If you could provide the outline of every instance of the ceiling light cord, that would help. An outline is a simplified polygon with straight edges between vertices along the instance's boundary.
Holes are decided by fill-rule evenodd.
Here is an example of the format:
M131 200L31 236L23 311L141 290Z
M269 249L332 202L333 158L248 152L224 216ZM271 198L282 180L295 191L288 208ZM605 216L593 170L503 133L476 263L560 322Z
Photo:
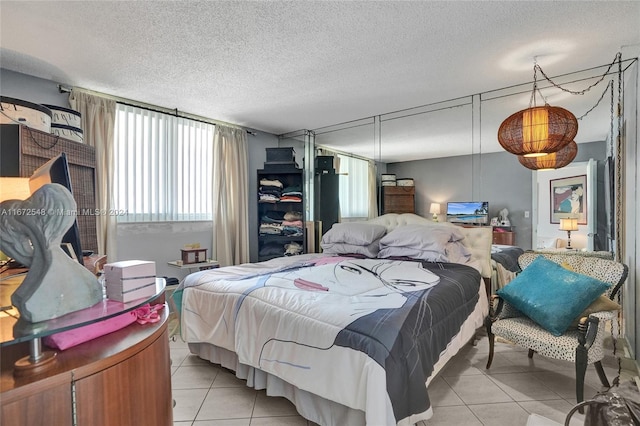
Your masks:
M613 80L610 80L604 90L600 97L593 107L592 107L582 115L579 117L577 117L577 120L581 120L585 117L599 105L607 92L611 92L612 96L613 96L614 87L614 83ZM613 102L612 104L611 103L613 109Z
M610 72L613 66L617 63L619 68L621 68L622 56L618 51L612 63L610 63L603 75L595 82L584 89L579 91L574 91L566 88L555 82L549 77L546 74L542 68L537 62L537 57L534 57L534 76L533 89L529 106L530 108L536 106L535 93L537 92L543 100L546 106L548 102L540 90L537 83L537 72L538 70L552 86L562 91L575 95L583 95L602 82ZM581 120L584 118L599 105L608 91L613 92L614 83L612 78L608 83L597 102L588 110L584 114L577 118L577 120Z
M561 90L574 95L584 95L584 94L604 80L604 79L608 74L613 66L617 63L619 64L619 68L621 68L621 64L622 56L620 52L618 52L615 57L612 63L608 67L604 74L595 82L589 86L582 90L578 91L574 91L567 89L556 83L550 78L546 74L540 66L536 62L534 65L534 87L536 87L535 76L536 76L535 71L539 70L546 80L550 83L555 87Z

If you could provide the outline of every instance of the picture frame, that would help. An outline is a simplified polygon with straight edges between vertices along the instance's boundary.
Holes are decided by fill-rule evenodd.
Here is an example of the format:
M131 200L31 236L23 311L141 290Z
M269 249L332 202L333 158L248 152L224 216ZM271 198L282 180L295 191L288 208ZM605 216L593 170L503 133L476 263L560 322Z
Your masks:
M561 218L577 218L580 225L587 225L587 175L574 176L550 180L550 223L555 224L559 224Z

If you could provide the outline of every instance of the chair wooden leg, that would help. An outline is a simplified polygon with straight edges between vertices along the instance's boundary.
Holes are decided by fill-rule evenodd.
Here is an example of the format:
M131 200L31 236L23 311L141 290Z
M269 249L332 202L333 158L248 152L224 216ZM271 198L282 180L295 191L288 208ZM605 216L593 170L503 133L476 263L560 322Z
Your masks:
M533 349L529 349L528 352L528 358L531 358L529 359L533 358L533 356L535 352Z
M611 386L604 371L601 361L596 361L594 364L595 367L600 380L603 386L607 388L610 388Z
M489 351L488 360L486 365L486 369L489 369L492 363L494 352L494 348L495 336L491 331L491 324L492 324L491 320L488 316L485 320L485 325L487 333L489 344Z
M576 400L578 404L584 400L584 382L587 366L587 349L581 345L576 348Z

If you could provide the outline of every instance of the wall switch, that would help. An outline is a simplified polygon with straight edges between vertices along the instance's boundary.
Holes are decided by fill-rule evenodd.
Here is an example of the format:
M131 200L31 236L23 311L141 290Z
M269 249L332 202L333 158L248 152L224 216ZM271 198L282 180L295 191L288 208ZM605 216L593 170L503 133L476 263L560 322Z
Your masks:
M524 211L524 218L529 218L530 214L529 211Z

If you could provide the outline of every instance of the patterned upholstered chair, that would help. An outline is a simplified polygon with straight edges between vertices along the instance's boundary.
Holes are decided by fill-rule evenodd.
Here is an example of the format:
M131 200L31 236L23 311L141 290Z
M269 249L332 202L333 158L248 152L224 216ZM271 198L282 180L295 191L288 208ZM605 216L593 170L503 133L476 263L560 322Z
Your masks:
M529 350L528 355L532 359L534 352L547 357L576 363L576 398L578 403L584 400L584 381L587 365L593 364L604 387L610 386L601 363L604 356L603 343L606 336L605 325L607 321L615 319L618 311L603 311L592 313L587 317L581 318L577 327L572 326L559 336L554 335L523 314L497 295L492 300L492 312L485 322L489 340L489 355L486 369L490 368L493 359L495 335ZM527 252L519 257L518 262L523 271L539 256L543 256L547 259L564 266L578 273L590 276L611 285L604 295L612 300L627 277L628 269L626 265L612 260L574 255L546 254Z

